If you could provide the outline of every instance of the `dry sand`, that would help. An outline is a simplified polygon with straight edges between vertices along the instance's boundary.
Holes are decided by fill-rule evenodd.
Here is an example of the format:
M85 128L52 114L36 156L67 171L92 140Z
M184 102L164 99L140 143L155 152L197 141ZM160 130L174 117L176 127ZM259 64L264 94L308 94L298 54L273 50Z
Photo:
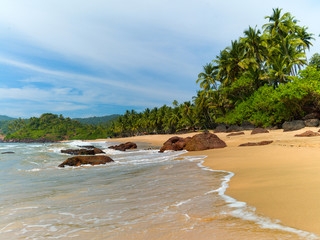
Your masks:
M216 149L204 151L186 153L189 155L207 155L204 165L217 170L224 170L233 172L235 175L230 182L226 194L255 207L257 212L274 219L279 219L284 225L307 231L313 232L320 235L320 137L294 137L294 135L307 131L307 130L318 131L318 128L305 128L301 130L285 133L281 130L274 130L269 133L250 135L250 131L245 131L245 135L227 137L225 132L216 134L227 143L227 147L223 149ZM146 142L160 147L171 135L149 135L129 138L106 140L111 141L127 142L125 141ZM243 147L238 147L239 144L249 142L257 142L263 140L273 140L274 142L270 145L265 146ZM191 136L197 133L178 135L184 137Z

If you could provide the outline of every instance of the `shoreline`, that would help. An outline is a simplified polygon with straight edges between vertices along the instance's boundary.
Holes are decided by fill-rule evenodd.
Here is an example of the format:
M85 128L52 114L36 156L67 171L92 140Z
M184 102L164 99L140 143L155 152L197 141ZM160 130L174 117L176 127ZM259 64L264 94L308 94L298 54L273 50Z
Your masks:
M283 130L273 130L268 133L250 135L251 131L244 131L245 135L227 137L227 133L217 133L216 135L227 143L227 147L222 149L216 149L186 153L185 156L196 156L203 155L207 156L203 161L202 165L211 169L231 172L235 174L230 180L225 195L232 197L238 201L245 202L248 206L255 207L258 215L262 214L268 218L281 221L281 225L316 234L320 236L320 207L319 203L320 199L320 161L317 159L320 154L320 137L294 137L295 134L299 134L308 130L316 131L320 128L305 128L300 130L289 132L283 132ZM114 139L99 139L96 141L124 142L129 141L144 142L156 146L160 146L169 138L176 135L147 135L134 137ZM241 143L265 141L263 140L274 140L272 144L264 146L244 147L237 147ZM177 135L182 137L192 136L198 133L190 133Z

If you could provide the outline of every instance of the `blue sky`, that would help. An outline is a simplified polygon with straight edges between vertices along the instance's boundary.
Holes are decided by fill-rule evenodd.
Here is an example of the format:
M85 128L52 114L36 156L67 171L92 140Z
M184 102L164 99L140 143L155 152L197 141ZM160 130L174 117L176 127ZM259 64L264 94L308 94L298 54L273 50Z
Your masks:
M309 31L315 34L314 45L308 55L319 52L320 16L320 3L316 1L292 1L271 0L267 1L249 0L236 1L200 0L96 0L87 1L71 0L66 1L58 0L1 0L0 14L0 114L15 117L25 117L38 116L46 112L50 112L72 117L100 116L123 112L128 109L142 110L165 104L170 105L175 99L181 102L191 100L198 88L195 82L204 65L212 59L233 40L238 39L249 25L261 27L266 21L264 17L272 14L272 8L280 7L285 12L289 12L300 21L300 25L309 27Z

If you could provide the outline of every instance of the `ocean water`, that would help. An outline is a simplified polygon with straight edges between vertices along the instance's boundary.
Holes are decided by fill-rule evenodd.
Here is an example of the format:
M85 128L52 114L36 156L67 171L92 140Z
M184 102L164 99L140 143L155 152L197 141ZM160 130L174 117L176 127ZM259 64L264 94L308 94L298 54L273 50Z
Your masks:
M0 154L0 239L104 239L191 239L222 239L320 239L314 234L282 225L279 221L256 214L255 209L224 194L233 173L207 169L201 164L205 156L185 157L182 152L170 152L160 153L156 150L138 150L123 152L107 149L112 143L99 142L93 143L74 141L67 143L43 144L0 144L0 153L10 151L14 154ZM70 156L60 153L60 149L75 148L82 145L93 145L103 149L115 162L104 165L57 168L58 165Z

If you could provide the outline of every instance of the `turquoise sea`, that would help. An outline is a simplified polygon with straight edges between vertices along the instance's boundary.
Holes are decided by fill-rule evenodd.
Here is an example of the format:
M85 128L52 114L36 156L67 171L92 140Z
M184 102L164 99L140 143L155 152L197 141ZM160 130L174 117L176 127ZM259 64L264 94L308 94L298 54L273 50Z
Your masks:
M138 150L123 152L107 149L114 143L73 141L66 143L42 144L0 144L0 152L15 152L10 154L0 154L0 239L91 239L167 239L203 239L208 240L213 239L226 240L231 239L319 239L316 235L281 225L279 221L255 214L255 209L224 194L233 173L222 171L216 171L205 168L201 164L205 156L187 157L181 152L172 152L158 153L158 150L145 150L148 146L140 145ZM57 166L70 156L60 153L60 149L77 148L84 145L93 145L103 149L115 162L104 165L58 168Z

